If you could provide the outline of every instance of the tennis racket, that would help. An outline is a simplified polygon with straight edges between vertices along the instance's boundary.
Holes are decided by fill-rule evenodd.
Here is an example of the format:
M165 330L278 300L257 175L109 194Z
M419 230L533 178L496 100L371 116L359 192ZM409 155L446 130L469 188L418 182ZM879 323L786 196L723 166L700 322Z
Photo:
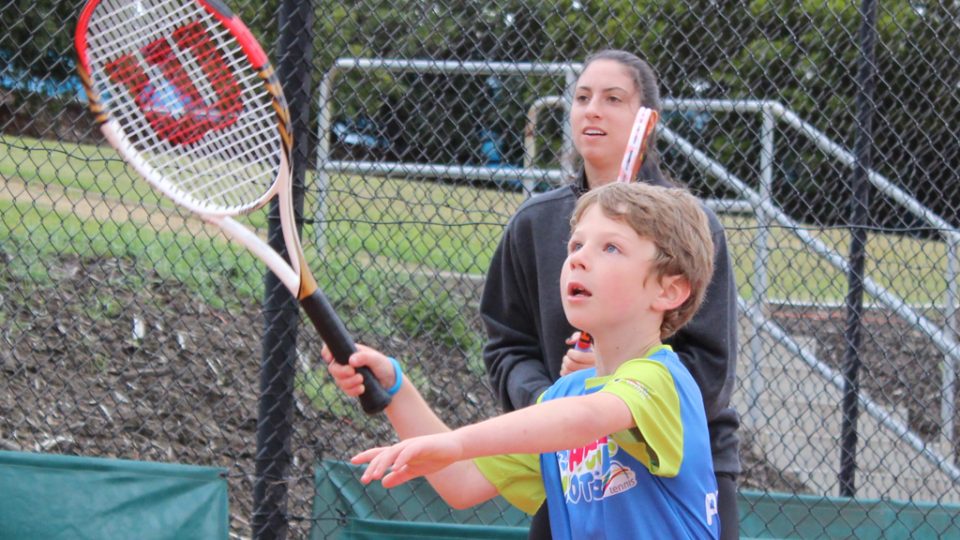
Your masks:
M266 54L246 26L219 0L89 0L81 13L75 36L79 74L89 98L89 105L106 139L150 184L179 205L199 215L261 259L296 298L339 363L345 364L357 347L307 267L297 231L293 207L290 163L292 143L290 116L280 84ZM289 262L251 230L232 218L264 206L274 195L278 196L280 221ZM371 414L384 410L391 399L368 368L361 368L365 389L360 399L364 411Z
M631 182L635 180L643 161L643 157L647 151L648 138L654 129L659 118L659 112L645 107L641 107L637 112L618 175L617 182Z
M627 147L623 154L623 160L620 164L620 171L617 175L617 182L633 182L643 163L643 157L647 152L647 140L661 115L657 111L641 106L633 120L633 126L630 130L630 137L627 141ZM593 347L593 338L587 333L581 330L580 337L574 347L579 351L590 351Z
M643 157L647 151L648 137L655 127L659 117L658 112L642 106L637 112L618 175L617 182L630 182L634 181L643 162ZM587 333L582 331L574 348L583 351L588 351L592 349L592 337Z

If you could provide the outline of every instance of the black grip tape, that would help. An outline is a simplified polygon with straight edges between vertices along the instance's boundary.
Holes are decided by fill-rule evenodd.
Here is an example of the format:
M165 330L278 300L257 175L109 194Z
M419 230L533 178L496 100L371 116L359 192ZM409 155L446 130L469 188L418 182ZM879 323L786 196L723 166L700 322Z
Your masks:
M357 349L350 335L325 296L318 290L300 301L301 306L310 319L337 362L344 365L348 363L349 358ZM356 370L362 375L365 391L359 398L363 411L371 415L381 412L390 404L391 398L370 370L364 366Z

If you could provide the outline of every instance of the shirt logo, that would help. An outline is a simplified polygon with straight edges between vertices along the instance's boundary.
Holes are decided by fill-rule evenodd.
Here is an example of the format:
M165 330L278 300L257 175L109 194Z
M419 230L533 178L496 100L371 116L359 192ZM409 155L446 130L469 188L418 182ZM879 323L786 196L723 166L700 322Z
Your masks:
M597 501L625 492L637 485L636 472L613 458L621 451L615 440L605 437L587 446L566 451L557 452L557 456L562 486L566 501L571 504L586 503Z
M642 398L646 399L650 399L650 390L647 385L640 381L635 380L627 378L617 379L611 382L625 383L634 389Z

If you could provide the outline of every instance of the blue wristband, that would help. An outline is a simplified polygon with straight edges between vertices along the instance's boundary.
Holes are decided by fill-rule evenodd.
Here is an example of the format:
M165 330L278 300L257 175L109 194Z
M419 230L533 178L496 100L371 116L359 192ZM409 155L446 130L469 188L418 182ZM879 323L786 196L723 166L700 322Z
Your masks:
M386 389L386 393L390 396L394 396L400 389L403 381L403 372L400 363L396 359L392 357L388 357L394 367L395 381L394 385L390 388Z

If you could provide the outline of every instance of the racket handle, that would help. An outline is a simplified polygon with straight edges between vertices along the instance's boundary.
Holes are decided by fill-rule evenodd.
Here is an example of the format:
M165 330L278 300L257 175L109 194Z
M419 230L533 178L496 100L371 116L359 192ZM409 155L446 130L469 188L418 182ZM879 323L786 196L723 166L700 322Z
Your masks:
M350 357L357 349L350 335L325 296L318 289L310 295L300 300L301 306L332 353L336 362L346 365ZM365 413L372 415L383 411L389 404L392 399L369 369L364 366L356 370L363 376L364 393L359 396L360 403Z
M575 345L575 349L582 351L590 351L592 348L592 337L588 333L581 331L578 341Z

